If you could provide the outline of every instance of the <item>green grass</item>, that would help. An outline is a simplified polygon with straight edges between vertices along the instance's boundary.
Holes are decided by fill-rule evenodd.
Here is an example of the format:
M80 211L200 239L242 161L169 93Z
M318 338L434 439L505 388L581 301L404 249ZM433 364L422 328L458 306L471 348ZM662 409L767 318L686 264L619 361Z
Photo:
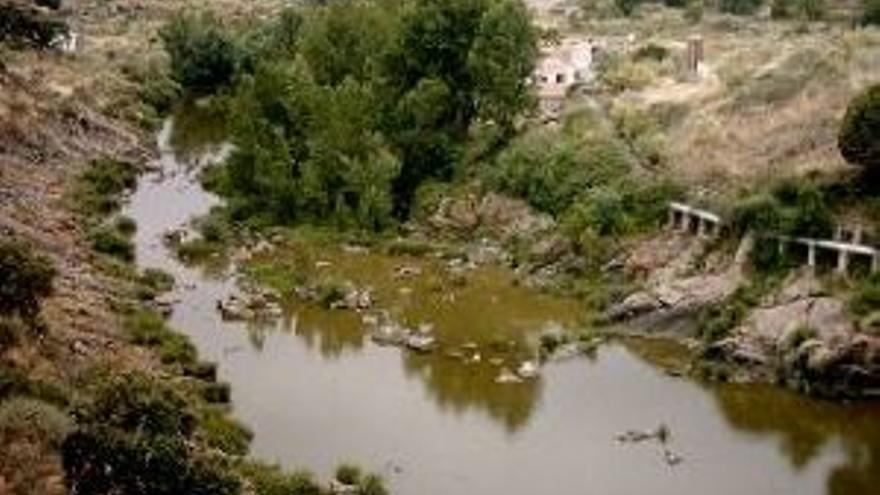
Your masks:
M138 311L125 319L124 327L134 344L156 348L162 362L169 365L176 364L183 366L191 366L197 362L197 353L195 348L187 337L170 329L160 315L147 311Z

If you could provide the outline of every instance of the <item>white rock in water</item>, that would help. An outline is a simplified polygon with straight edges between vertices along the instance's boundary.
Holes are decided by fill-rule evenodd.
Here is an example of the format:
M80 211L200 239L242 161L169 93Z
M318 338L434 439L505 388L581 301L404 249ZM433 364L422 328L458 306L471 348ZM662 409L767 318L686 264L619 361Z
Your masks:
M503 368L495 379L495 383L502 384L511 384L522 383L522 379L510 370L506 368Z
M407 338L406 343L407 347L420 352L428 352L432 350L435 343L435 338L427 335L411 335Z
M520 377L525 378L534 378L538 376L539 369L536 363L532 361L525 361L518 367L517 373Z

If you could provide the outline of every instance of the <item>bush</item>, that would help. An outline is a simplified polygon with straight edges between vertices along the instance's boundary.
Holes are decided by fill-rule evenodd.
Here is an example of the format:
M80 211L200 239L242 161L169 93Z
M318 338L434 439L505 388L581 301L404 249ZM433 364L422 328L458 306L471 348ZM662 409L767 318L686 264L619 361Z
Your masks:
M629 164L623 150L612 142L599 143L594 146L585 146L564 135L544 131L525 135L519 138L500 154L495 165L486 172L486 183L489 187L524 199L537 209L556 215L561 214L582 194L592 186L605 184L629 172Z
M740 234L750 230L762 233L773 233L786 235L822 238L830 236L833 229L833 216L822 188L814 181L807 179L789 179L777 184L769 194L763 193L750 196L736 205L732 215L733 231Z
M228 383L208 382L201 385L201 393L206 402L216 404L228 404L231 400L231 388Z
M643 0L615 0L615 3L618 9L626 16L631 15L637 7L641 4Z
M8 43L17 48L29 47L39 49L46 49L51 47L54 40L69 32L68 25L54 16L45 14L23 2L1 2L0 7L0 43Z
M4 445L11 445L12 441L26 439L30 442L39 444L47 448L55 448L59 447L63 439L72 428L72 420L55 406L46 402L32 398L14 397L0 403L0 442Z
M124 327L135 344L158 348L158 352L161 360L165 364L179 364L185 367L194 365L197 361L197 350L186 336L177 333L168 327L162 317L155 313L147 311L139 311L127 317L124 323Z
M88 169L77 178L73 193L74 207L82 215L89 217L103 217L117 210L120 206L120 195L126 191L135 188L137 181L137 170L130 164L115 160L105 158L92 161Z
M704 11L704 4L703 0L688 0L685 7L684 16L685 20L693 24L699 23L703 19Z
M214 458L191 454L184 438L176 436L157 436L132 434L102 425L95 425L80 428L65 439L61 449L63 463L69 485L76 487L76 493L91 494L130 493L161 495L195 494L202 495L236 495L241 491L240 481L231 471L229 466Z
M211 92L230 83L237 69L239 56L239 49L228 29L219 18L209 13L191 14L177 16L160 30L160 36L171 59L172 76L184 88L202 92Z
M390 493L385 486L384 481L381 476L374 474L365 475L359 486L359 491L360 495L387 495Z
M657 61L663 61L669 57L669 50L662 46L653 43L649 43L641 47L632 55L635 60L645 60L645 59Z
M89 236L92 248L99 253L111 256L125 262L132 262L135 256L134 247L129 236L122 232L112 225L105 225L93 229Z
M304 472L297 472L290 474L283 473L278 466L270 466L254 463L248 463L241 467L242 473L251 483L257 495L319 495L323 493L321 488L310 473Z
M220 411L210 408L200 419L199 427L208 446L220 450L229 455L243 456L248 453L250 443L254 434L245 426Z
M880 133L880 83L869 88L850 102L840 128L838 146L843 157L850 163L859 165L870 171L877 172L880 168L880 142L877 138Z
M858 317L863 317L880 310L880 275L873 274L861 282L850 297L848 304L848 308L851 313Z
M175 282L174 276L160 269L152 268L147 268L142 273L139 280L140 284L157 293L162 293L167 292L173 289Z
M720 0L719 7L722 12L738 15L752 15L761 5L763 0Z
M114 229L121 234L127 237L131 237L136 233L137 229L137 224L132 218L125 216L118 216L114 222Z
M697 335L705 342L709 343L717 341L727 336L731 330L738 326L751 309L760 303L761 299L778 284L778 280L773 278L763 278L738 288L726 300L721 303L705 307L699 312L697 320Z
M362 477L362 473L359 467L349 464L342 464L336 469L335 476L336 480L346 485L358 485L360 482Z
M10 348L16 345L28 332L25 324L18 317L0 317L0 355L6 349Z
M862 12L860 21L862 25L880 25L880 0L862 0Z
M51 458L70 429L72 423L69 417L52 405L38 400L23 398L13 398L0 403L0 445L4 445L0 456L0 476L4 476L7 485L15 488L8 493L43 493L45 487L47 460Z
M19 316L29 323L33 323L40 310L40 300L50 294L52 290L52 284L56 272L48 258L34 253L31 247L21 242L5 239L0 241L0 316Z
M154 378L139 372L128 372L107 379L97 384L93 399L80 407L77 411L78 422L83 425L94 424L140 435L189 437L195 427L195 417L190 411L189 404L176 390Z
M58 10L61 6L63 0L35 0L35 4L44 7L54 10Z
M17 370L4 365L0 364L0 400L18 396L35 398L59 406L65 406L69 403L68 394L64 389L53 383L30 379L25 375Z

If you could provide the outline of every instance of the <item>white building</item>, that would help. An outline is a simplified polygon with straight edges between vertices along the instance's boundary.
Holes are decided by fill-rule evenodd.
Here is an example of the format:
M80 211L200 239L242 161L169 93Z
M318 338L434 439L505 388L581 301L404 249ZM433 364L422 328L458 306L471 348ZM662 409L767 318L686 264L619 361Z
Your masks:
M558 117L562 109L564 101L572 87L591 82L595 76L592 66L595 46L591 41L572 39L567 39L556 45L547 46L542 50L533 75L533 81L539 101L539 107L544 117L552 120Z

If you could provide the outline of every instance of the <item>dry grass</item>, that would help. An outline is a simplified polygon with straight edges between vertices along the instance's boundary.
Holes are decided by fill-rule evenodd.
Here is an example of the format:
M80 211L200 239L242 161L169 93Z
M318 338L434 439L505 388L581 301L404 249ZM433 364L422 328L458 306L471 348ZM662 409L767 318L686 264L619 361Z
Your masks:
M653 108L672 105L684 109L664 125L669 172L683 182L719 195L726 195L776 178L816 171L833 173L847 168L837 149L837 133L840 120L850 99L867 85L880 81L880 29L853 30L844 22L807 25L797 22L783 22L708 14L702 23L693 27L679 18L682 12L653 6L626 20L589 21L571 28L576 32L602 33L598 38L618 41L627 38L626 42L615 46L627 51L651 41L669 47L681 57L684 41L695 32L703 36L706 56L702 77L695 81L683 81L667 73L639 79L639 84L631 85L625 99Z

